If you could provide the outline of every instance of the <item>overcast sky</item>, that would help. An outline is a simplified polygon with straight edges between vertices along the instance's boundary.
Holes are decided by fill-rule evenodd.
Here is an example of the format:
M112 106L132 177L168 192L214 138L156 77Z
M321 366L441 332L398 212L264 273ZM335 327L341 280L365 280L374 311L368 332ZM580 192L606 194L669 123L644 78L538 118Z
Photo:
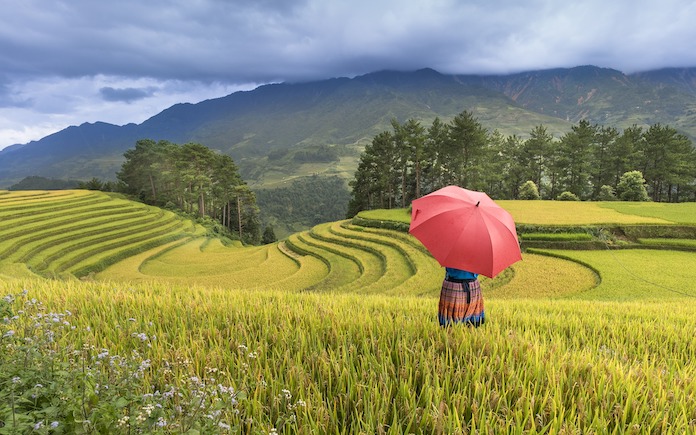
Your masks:
M140 123L177 102L199 102L271 82L302 81L343 76L351 77L383 69L409 70L430 67L444 73L505 73L589 64L617 69L626 73L666 67L696 67L696 3L692 0L375 0L0 0L0 147L36 140L74 124L101 121L117 124Z

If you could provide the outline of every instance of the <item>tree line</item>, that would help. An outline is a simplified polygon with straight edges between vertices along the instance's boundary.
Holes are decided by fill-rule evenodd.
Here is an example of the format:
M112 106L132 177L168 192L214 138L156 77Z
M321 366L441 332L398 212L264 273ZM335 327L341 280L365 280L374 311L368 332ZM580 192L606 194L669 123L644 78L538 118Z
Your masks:
M341 219L345 216L350 198L350 194L346 187L345 180L337 176L321 176L315 175L295 179L280 187L269 189L258 189L256 193L259 206L263 213L263 221L277 227L283 235L292 233L304 228L309 228L319 223L333 221Z
M468 111L463 111L446 124L437 117L428 128L413 118L401 123L392 119L392 130L378 133L362 153L354 179L350 183L352 191L348 211L349 217L364 209L406 207L414 199L447 185L454 185L486 192L494 199L521 199L522 186L531 184L536 188L540 199L555 199L572 197L582 200L611 199L622 186L622 176L638 171L644 178L646 191L652 201L675 202L696 200L696 152L689 138L669 126L658 124L645 128L634 125L622 131L583 120L572 126L570 131L558 139L554 138L543 125L535 126L525 140L516 135L504 136L497 130L490 132Z
M238 235L246 243L258 244L261 238L259 211L254 194L240 176L236 165L231 157L217 153L199 143L189 143L181 145L162 140L157 142L149 139L138 140L135 147L124 153L125 161L117 175L120 185L119 191L139 197L143 202L168 208L175 208L202 218L212 219Z

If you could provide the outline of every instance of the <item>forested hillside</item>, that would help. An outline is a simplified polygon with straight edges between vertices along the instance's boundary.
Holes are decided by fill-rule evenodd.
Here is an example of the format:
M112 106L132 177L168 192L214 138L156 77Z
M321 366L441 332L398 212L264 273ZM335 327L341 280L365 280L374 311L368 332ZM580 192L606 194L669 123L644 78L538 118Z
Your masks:
M537 125L543 124L553 137L560 137L581 119L608 127L627 128L634 124L645 127L657 123L669 125L693 139L696 135L696 101L693 69L679 69L628 75L615 70L587 66L499 76L444 75L430 69L411 72L378 72L352 78L338 78L306 83L286 83L261 86L253 91L241 92L195 104L177 104L138 125L130 124L121 127L99 122L69 128L28 144L10 147L0 152L0 186L9 186L27 176L37 175L52 178L87 180L92 178L113 179L123 160L123 153L141 139L166 140L176 143L196 142L231 156L238 164L242 177L253 187L277 183L278 177L331 173L347 179L352 177L360 152L373 136L389 128L392 118L402 123L410 117L429 124L436 116L447 122L464 110L472 111L486 129L525 136Z
M696 152L690 139L672 127L656 124L644 129L635 125L622 131L612 127L605 127L582 120L556 141L545 127L540 125L531 130L528 139L488 132L471 112L464 111L447 124L436 118L429 127L412 118L402 124L393 120L392 129L375 136L362 155L352 186L352 197L349 209L349 215L375 208L405 208L415 199L447 185L454 185L486 192L495 199L551 199L656 201L667 202L696 201Z
M258 243L260 239L260 229L259 212L254 194L239 175L237 167L229 156L216 153L200 144L190 143L179 145L165 141L139 140L134 149L125 152L126 160L117 175L119 180L118 189L149 204L182 211L216 223L234 233L242 240L249 243Z

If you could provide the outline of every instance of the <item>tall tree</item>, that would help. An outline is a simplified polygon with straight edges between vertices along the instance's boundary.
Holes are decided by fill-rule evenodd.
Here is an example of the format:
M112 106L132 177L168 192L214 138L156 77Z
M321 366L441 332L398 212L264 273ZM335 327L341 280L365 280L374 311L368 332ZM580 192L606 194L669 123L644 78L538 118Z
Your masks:
M409 192L405 197L408 202L421 196L423 172L423 168L426 160L425 147L426 138L425 135L425 129L419 122L414 119L410 119L400 127L400 131L403 135L404 145L408 153L411 164L411 169L413 174L414 186L413 192Z
M424 183L423 193L429 193L445 186L444 174L444 170L446 163L446 155L443 149L443 145L447 142L448 129L447 125L440 120L437 116L431 125L428 129L425 141L425 149Z
M462 187L475 189L482 184L479 176L482 172L482 164L487 143L487 131L474 116L472 112L464 111L454 117L449 124L447 140L444 147L447 158L447 172L449 176L448 184L455 184Z
M548 154L552 146L553 137L543 125L538 125L531 130L529 138L523 142L518 162L525 172L523 178L533 181L536 186L541 186L543 178L545 174L547 162L546 161Z
M612 174L612 178L611 182L606 184L616 188L622 175L629 171L639 167L638 160L638 155L643 139L643 129L635 124L625 129L614 141L614 146L610 148L607 158L607 164Z
M143 139L137 141L134 149L129 149L124 153L125 161L117 175L118 180L124 183L129 194L135 195L147 202L154 203L159 203L161 198L158 198L158 189L160 182L160 174L157 170L157 164L166 159L173 151L173 144L167 141L162 141L156 142L149 139Z
M649 186L649 192L653 201L671 201L674 190L679 190L677 186L688 183L691 175L689 170L694 160L694 150L688 138L671 127L655 123L644 133L644 139L641 143L642 147L641 170Z
M596 138L592 152L592 164L589 166L593 191L591 196L594 200L598 199L601 187L605 185L611 185L613 181L613 169L610 159L614 153L611 151L617 146L616 142L619 135L618 131L613 127L602 127L597 130Z
M238 170L231 157L219 154L198 143L190 143L178 145L163 141L141 140L136 144L136 148L125 153L126 159L117 175L124 185L126 193L138 195L145 201L153 204L166 205L170 203L189 213L194 213L200 217L208 217L218 220L227 227L239 232L246 242L257 243L260 239L260 228L258 212L254 196L239 175Z
M593 155L592 151L596 145L598 126L592 125L586 120L582 120L576 125L571 127L571 131L562 137L559 146L561 153L560 159L556 162L561 174L561 181L563 185L563 189L575 194L581 199L586 199L590 193L590 172L593 161Z

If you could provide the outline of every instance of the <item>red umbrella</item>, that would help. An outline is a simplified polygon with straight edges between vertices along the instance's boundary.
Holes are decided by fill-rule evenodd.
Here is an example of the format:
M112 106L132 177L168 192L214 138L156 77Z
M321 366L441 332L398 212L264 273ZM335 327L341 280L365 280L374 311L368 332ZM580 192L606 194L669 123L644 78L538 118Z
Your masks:
M409 231L413 235L425 246L442 266L451 267L485 275L492 278L510 265L522 259L514 221L511 215L497 204L486 193L464 189L456 186L447 186L413 201L411 221Z

